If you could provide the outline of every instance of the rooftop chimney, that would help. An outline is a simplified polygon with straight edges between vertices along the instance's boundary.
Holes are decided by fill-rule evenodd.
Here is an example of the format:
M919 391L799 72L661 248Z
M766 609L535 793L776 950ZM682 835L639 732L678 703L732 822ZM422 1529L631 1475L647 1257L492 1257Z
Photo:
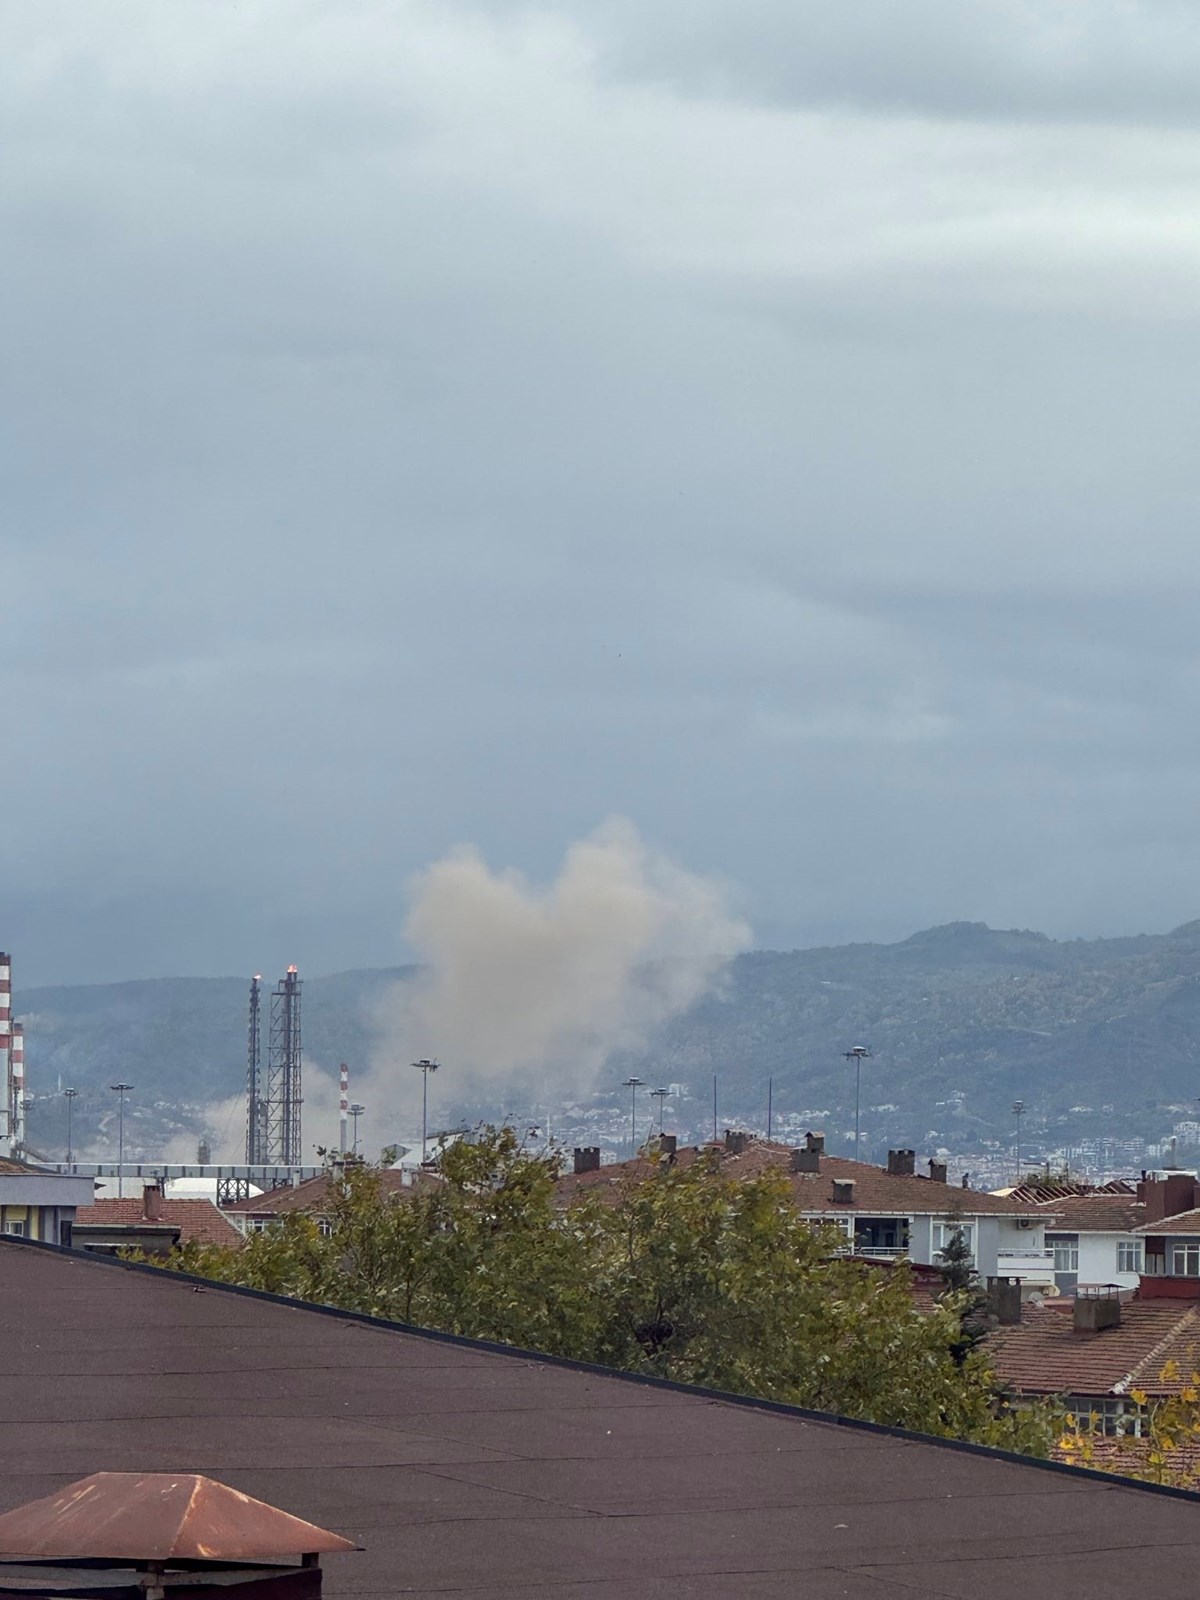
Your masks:
M820 1169L821 1152L815 1148L796 1148L791 1151L790 1170L794 1173L817 1173Z
M823 1155L825 1148L825 1137L823 1133L817 1133L810 1131L805 1135L805 1148L809 1151L813 1151Z
M1172 1173L1160 1179L1145 1178L1137 1184L1137 1199L1145 1204L1144 1221L1148 1223L1160 1221L1169 1216L1193 1209L1196 1204L1196 1183L1190 1173Z
M143 1219L152 1222L158 1222L162 1220L163 1210L163 1190L158 1182L145 1184L143 1192Z
M573 1154L573 1168L575 1175L599 1169L600 1165L600 1147L575 1147Z
M1021 1279L1017 1277L988 1277L987 1282L987 1292L989 1308L996 1317L1000 1325L1015 1325L1021 1322Z
M832 1182L832 1199L835 1203L844 1204L854 1204L855 1180L835 1178Z
M738 1155L744 1153L751 1143L751 1136L748 1132L726 1129L725 1134L725 1149L727 1154Z
M1076 1332L1097 1333L1119 1326L1121 1321L1121 1307L1116 1285L1104 1285L1096 1292L1077 1295L1074 1304L1073 1325Z
M915 1152L911 1149L888 1150L887 1171L890 1175L915 1175Z
M670 1161L674 1161L677 1153L677 1136L673 1134L660 1134L658 1140L658 1149L661 1156L665 1157Z
M941 1162L931 1158L928 1163L929 1172L929 1180L943 1184L947 1183L947 1166L945 1162Z

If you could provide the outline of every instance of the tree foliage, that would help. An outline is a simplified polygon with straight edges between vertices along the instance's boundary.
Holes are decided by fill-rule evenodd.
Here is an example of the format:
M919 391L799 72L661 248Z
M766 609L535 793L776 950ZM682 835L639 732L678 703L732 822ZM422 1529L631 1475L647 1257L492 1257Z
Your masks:
M556 1200L557 1158L524 1150L511 1128L487 1129L442 1151L439 1179L386 1197L376 1169L350 1166L331 1182L324 1231L311 1216L293 1214L236 1249L184 1246L168 1263L181 1270L430 1328L911 1429L1046 1454L1054 1431L1048 1408L1008 1406L981 1351L963 1347L962 1315L972 1295L953 1291L928 1310L917 1310L905 1265L885 1269L836 1254L843 1235L805 1223L778 1173L736 1182L722 1177L716 1158L678 1167L665 1163L645 1179L590 1188L565 1207Z

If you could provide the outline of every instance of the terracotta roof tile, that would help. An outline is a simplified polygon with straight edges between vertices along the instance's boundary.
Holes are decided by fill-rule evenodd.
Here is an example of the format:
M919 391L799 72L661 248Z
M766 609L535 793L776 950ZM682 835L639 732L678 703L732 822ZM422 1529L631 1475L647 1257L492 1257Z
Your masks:
M933 1180L919 1175L893 1175L878 1167L839 1157L822 1155L818 1173L792 1173L790 1169L792 1147L756 1139L740 1154L727 1153L723 1146L686 1147L676 1152L676 1165L687 1167L702 1154L716 1149L723 1178L754 1177L771 1170L785 1174L798 1205L805 1213L835 1216L851 1214L917 1215L990 1214L1047 1217L1046 1209L1023 1201ZM611 1164L582 1174L568 1174L559 1180L558 1191L565 1200L599 1187L615 1189L623 1180L637 1180L661 1170L662 1158L641 1156L635 1160ZM836 1178L854 1180L854 1200L849 1203L833 1200L832 1180Z
M1093 1193L1059 1197L1039 1203L1039 1208L1054 1218L1053 1226L1058 1231L1089 1232L1130 1232L1144 1220L1146 1206L1130 1194L1112 1193Z
M326 1204L330 1181L329 1174L321 1174L295 1185L285 1185L256 1196L234 1202L221 1208L226 1214L256 1217L277 1217L296 1212L319 1212ZM430 1181L427 1175L420 1174L414 1179L411 1174L397 1168L381 1170L378 1174L384 1194L391 1196L404 1192L411 1192L413 1185Z
M145 1215L143 1197L131 1197L99 1200L76 1211L73 1228L92 1226L136 1228L160 1225L178 1227L180 1242L239 1246L243 1241L240 1233L211 1201L204 1199L163 1199L160 1203L160 1215L153 1220Z
M1194 1303L1182 1309L1178 1302L1123 1300L1120 1326L1097 1333L1076 1332L1071 1315L1043 1306L1026 1306L1021 1324L997 1329L988 1339L988 1351L1000 1379L1022 1394L1074 1394L1098 1396L1127 1393L1131 1387L1141 1387L1153 1394L1169 1393L1176 1385L1163 1382L1159 1373L1168 1360L1176 1360L1186 1377L1200 1361L1200 1315Z
M1139 1225L1138 1231L1144 1234L1162 1235L1177 1234L1200 1236L1200 1209L1194 1209L1167 1217L1153 1223L1143 1223Z

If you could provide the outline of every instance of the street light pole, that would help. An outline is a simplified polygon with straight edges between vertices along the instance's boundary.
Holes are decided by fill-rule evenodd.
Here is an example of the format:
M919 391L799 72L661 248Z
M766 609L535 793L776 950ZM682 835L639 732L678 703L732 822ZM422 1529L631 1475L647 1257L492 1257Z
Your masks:
M651 1090L651 1096L658 1100L658 1113L659 1133L661 1138L664 1130L663 1121L665 1100L671 1091L665 1087L659 1087Z
M119 1198L123 1198L124 1131L124 1112L125 1094L133 1089L133 1085L122 1081L109 1086L111 1090L119 1094L119 1143L118 1176Z
M358 1137L358 1118L366 1109L364 1105L357 1103L353 1103L347 1108L352 1119L353 1128L352 1155L357 1155Z
M638 1088L644 1086L644 1080L632 1075L629 1079L623 1081L623 1086L631 1089L631 1159L635 1157L637 1152L636 1137L636 1093Z
M1016 1174L1018 1186L1021 1181L1021 1118L1025 1109L1023 1101L1019 1099L1013 1102L1012 1109L1016 1119Z
M428 1081L430 1073L438 1071L438 1064L435 1060L425 1058L413 1063L414 1068L422 1072L423 1076L422 1123L422 1166L427 1158L427 1115Z
M78 1091L73 1087L69 1087L64 1091L64 1095L67 1100L67 1164L71 1166L73 1159L72 1124L73 1099L77 1097Z
M860 1159L860 1106L861 1066L863 1058L869 1058L871 1053L867 1047L859 1045L844 1053L846 1061L854 1061L856 1070L855 1131L855 1139L854 1148L856 1161Z

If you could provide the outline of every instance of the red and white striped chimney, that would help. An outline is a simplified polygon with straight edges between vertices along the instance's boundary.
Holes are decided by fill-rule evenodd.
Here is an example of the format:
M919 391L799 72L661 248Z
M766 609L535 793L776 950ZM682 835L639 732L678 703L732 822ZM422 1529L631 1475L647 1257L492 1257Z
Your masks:
M343 1062L340 1066L340 1151L344 1155L348 1152L348 1109L349 1105L348 1092L348 1065Z
M14 1022L11 1026L11 1059L13 1102L13 1149L24 1146L26 1135L26 1114L23 1024Z
M13 1123L14 1111L14 1092L12 1076L11 1041L11 1005L11 956L0 951L0 1082L3 1086L4 1100L0 1112L0 1154L11 1153L15 1135Z

